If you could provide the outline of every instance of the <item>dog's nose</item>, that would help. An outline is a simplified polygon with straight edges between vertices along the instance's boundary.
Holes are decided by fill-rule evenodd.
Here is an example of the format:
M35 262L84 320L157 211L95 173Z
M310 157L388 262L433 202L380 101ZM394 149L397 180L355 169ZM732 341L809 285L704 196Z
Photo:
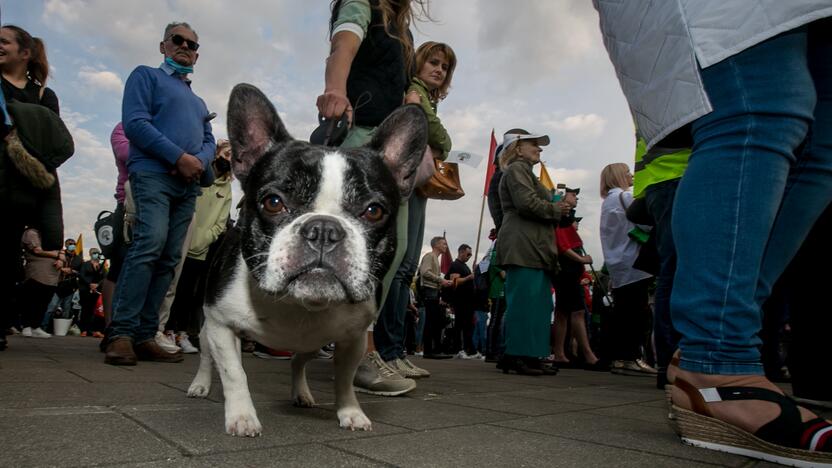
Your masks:
M302 236L307 240L309 244L314 250L319 251L327 252L344 239L346 233L337 219L329 216L315 216L306 221L302 226L300 230Z

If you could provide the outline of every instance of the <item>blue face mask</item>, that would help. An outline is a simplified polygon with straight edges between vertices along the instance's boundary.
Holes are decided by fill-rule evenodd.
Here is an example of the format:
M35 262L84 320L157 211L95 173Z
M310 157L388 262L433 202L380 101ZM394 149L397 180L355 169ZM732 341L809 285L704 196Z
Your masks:
M165 57L165 63L169 65L177 74L184 75L193 73L193 67L188 66L184 66L180 64L175 61L170 57Z
M93 253L91 256L93 260L98 260L100 256L98 253Z
M71 252L75 252L76 248L76 246L74 245L71 245L67 246L67 251Z

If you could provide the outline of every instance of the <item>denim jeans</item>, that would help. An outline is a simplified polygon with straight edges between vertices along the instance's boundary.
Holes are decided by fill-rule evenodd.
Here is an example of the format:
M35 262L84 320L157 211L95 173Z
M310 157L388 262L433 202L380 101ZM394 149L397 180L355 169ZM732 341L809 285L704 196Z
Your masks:
M410 287L414 276L418 268L424 232L427 199L414 193L408 201L407 222L407 244L404 256L393 277L385 301L373 330L373 337L376 348L382 358L386 361L394 360L405 356L405 316L410 299Z
M654 184L646 188L645 196L649 212L656 222L652 232L656 239L656 246L660 261L660 267L656 279L653 328L656 352L657 366L658 370L665 370L678 346L679 340L679 334L673 327L670 311L670 302L676 266L676 250L673 240L671 224L673 203L680 179L674 179Z
M677 268L671 300L673 324L682 336L680 344L683 369L709 374L762 374L760 359L761 304L770 293L771 287L797 251L812 226L832 198L832 23L827 19L783 33L701 71L703 81L714 111L692 123L693 147L689 165L677 191L672 226L677 252Z
M479 310L475 312L475 320L473 336L473 343L474 351L485 355L487 344L487 333L488 311Z
M195 208L195 203L199 188L195 183L189 184L174 176L158 173L131 173L129 178L136 210L132 241L128 248L113 300L112 319L108 337L130 336L137 344L155 337L158 324L160 305L168 288L182 253L182 245Z

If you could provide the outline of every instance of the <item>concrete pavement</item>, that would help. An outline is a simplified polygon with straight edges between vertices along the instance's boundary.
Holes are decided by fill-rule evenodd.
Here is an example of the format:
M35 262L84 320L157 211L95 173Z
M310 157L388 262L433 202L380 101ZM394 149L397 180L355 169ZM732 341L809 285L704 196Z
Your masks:
M417 389L404 397L388 398L358 394L363 408L374 424L373 432L351 432L340 429L335 416L331 361L317 360L308 365L309 382L319 407L310 409L294 408L290 402L290 370L288 361L266 361L245 353L244 363L257 412L265 431L259 438L236 438L224 434L222 394L217 380L208 399L186 399L185 392L198 366L198 355L190 355L180 364L142 363L135 367L115 367L104 364L95 339L77 337L27 338L12 336L8 350L0 353L0 466L148 466L152 467L251 466L396 466L408 467L465 466L632 466L691 467L704 466L763 467L769 464L682 445L667 425L664 393L655 389L653 379L565 369L557 377L504 375L483 361L413 361L434 373L431 378L420 380Z

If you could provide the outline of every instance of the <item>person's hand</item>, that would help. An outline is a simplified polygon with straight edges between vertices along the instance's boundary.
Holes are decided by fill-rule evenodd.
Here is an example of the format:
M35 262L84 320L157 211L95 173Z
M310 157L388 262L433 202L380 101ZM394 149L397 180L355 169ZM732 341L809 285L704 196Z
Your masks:
M336 89L327 89L322 95L318 96L316 103L319 113L326 119L339 119L346 112L349 125L352 126L353 116L353 109L346 94L346 90Z
M441 280L441 285L443 288L452 286L454 283L451 281L444 279Z
M562 215L568 215L572 208L572 206L568 203L561 201L557 201L559 202L555 202L555 203L557 207L560 211Z
M201 161L197 157L187 153L183 153L177 161L175 171L181 177L187 182L191 183L199 180L203 171L203 166Z
M408 93L407 93L405 97L404 102L406 104L419 104L421 103L421 99L419 95L416 91L412 91Z
M593 262L593 260L591 256L590 255L586 255L582 257L582 262L585 264L592 264Z

